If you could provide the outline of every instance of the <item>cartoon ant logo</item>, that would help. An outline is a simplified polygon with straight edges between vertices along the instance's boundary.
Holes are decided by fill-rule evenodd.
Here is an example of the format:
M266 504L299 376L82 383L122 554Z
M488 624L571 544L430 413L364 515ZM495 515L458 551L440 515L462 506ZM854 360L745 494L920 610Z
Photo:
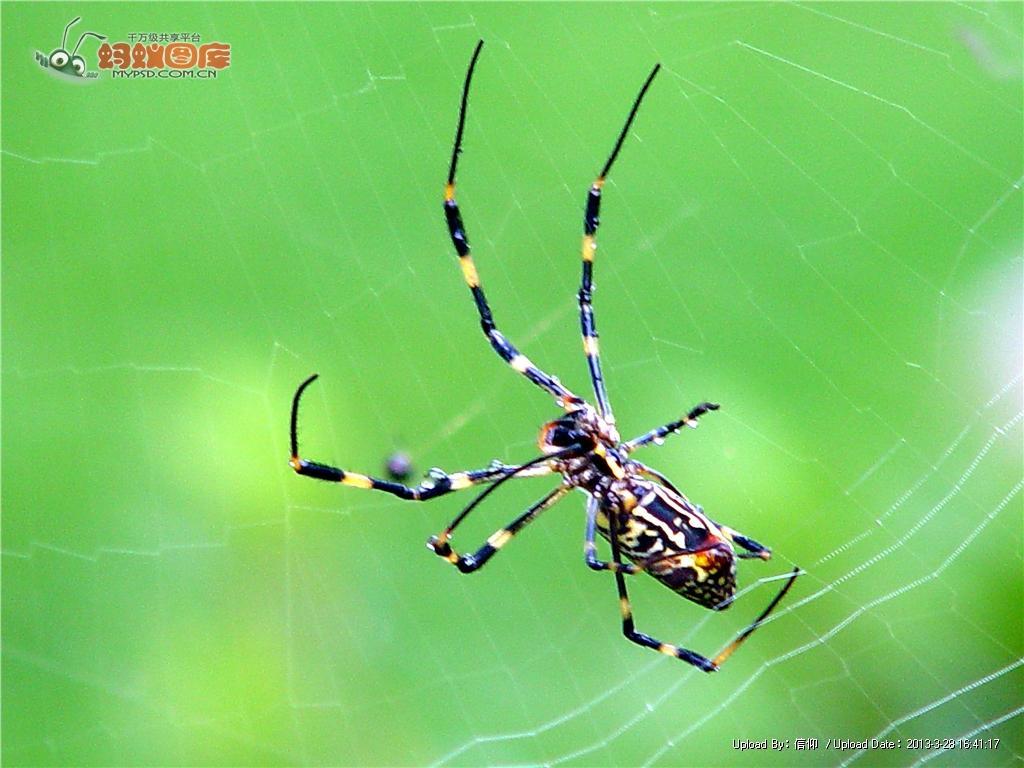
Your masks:
M64 30L61 46L48 55L37 50L35 55L37 62L44 68L63 77L75 80L97 78L98 72L88 72L84 58L76 53L86 37L94 37L100 40L106 40L106 36L90 31L83 33L73 51L69 54L66 47L68 33L71 27L81 20L80 15L68 23Z

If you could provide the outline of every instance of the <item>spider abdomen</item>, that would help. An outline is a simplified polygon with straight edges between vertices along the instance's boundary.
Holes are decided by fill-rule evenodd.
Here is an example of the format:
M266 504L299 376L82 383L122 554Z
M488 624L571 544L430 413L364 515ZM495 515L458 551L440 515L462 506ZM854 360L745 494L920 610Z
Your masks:
M648 570L652 576L682 596L705 607L715 610L724 610L730 606L736 589L735 574L735 557L730 545L724 541L695 553L672 555L651 565Z
M618 546L623 555L642 567L653 577L680 595L705 607L720 610L727 608L735 592L735 556L731 545L722 535L718 526L685 498L666 487L647 481L633 481L617 495L622 502L615 513ZM598 517L598 530L609 539L608 510L602 509Z

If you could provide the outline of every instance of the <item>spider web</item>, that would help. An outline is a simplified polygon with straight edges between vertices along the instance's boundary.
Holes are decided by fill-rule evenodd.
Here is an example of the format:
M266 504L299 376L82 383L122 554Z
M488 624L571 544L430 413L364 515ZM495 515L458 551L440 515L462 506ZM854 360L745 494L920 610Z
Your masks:
M233 44L234 64L216 83L37 83L31 53L67 21L49 6L4 6L4 459L3 626L4 760L12 764L670 765L1011 765L1024 757L1022 667L1021 5L946 5L354 6L82 6L87 24L112 36L188 27ZM503 331L577 392L589 394L576 328L577 241L582 197L650 63L664 66L607 189L595 298L606 376L621 428L632 437L708 396L725 404L692 431L642 454L717 518L773 547L773 561L741 563L739 599L727 613L704 612L640 577L630 584L640 629L712 655L764 607L795 564L805 572L779 609L717 676L708 676L622 640L613 583L581 564L582 500L563 501L476 576L460 577L421 549L468 498L417 505L294 479L285 465L287 402L297 381L317 369L301 424L308 457L372 472L393 448L450 470L533 457L535 430L555 409L489 356L439 222L439 192L465 59L477 37L487 41L472 99L459 191L483 280ZM457 544L468 549L544 492L543 480L512 484L461 529ZM828 740L900 740L899 748L831 747ZM999 739L998 749L963 749L943 739ZM788 742L778 749L737 750L733 740ZM818 739L817 749L796 751L795 739Z

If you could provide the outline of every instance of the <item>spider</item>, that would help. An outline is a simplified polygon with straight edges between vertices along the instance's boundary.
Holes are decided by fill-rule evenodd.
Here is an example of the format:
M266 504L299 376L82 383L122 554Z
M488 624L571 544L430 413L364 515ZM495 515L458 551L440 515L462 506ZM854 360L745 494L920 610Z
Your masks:
M586 564L595 571L610 571L616 580L624 635L633 642L686 662L706 672L716 671L777 606L801 571L795 567L785 584L757 619L712 659L688 649L659 641L636 630L625 578L644 571L686 599L716 611L729 607L735 594L736 558L770 559L772 550L729 527L715 522L675 487L663 474L630 457L634 451L688 427L695 428L700 417L719 408L718 404L703 401L681 418L627 441L621 441L603 379L592 301L594 260L602 190L645 95L661 66L656 64L639 91L611 153L587 194L583 223L581 284L578 295L583 346L596 399L596 408L526 358L497 327L477 272L455 194L456 169L461 150L471 80L483 45L482 39L474 49L465 78L443 205L448 228L464 278L474 299L483 333L495 351L512 369L552 396L565 414L541 427L538 443L542 455L520 465L509 465L496 461L486 468L450 473L434 468L414 487L396 481L381 479L302 459L298 450L297 423L301 396L318 375L305 379L294 394L290 418L291 467L300 475L354 487L382 491L410 501L425 501L479 485L488 485L441 533L428 539L428 548L465 574L477 571L539 515L577 488L587 495L584 555ZM450 546L454 531L475 508L504 483L512 479L558 474L563 482L504 527L496 531L472 554L459 554ZM598 559L595 532L610 542L612 561Z

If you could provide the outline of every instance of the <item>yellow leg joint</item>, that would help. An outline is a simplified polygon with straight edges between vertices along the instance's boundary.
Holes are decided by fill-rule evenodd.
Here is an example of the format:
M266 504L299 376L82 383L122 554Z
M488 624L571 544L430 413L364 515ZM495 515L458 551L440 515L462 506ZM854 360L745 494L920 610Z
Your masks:
M372 482L368 476L355 473L346 473L342 480L342 484L363 489L372 489Z
M496 550L501 549L514 536L508 529L502 529L491 536L488 540L488 544Z
M509 362L510 366L519 373L525 373L532 365L528 358L521 354L516 354Z
M470 288L474 288L479 286L479 277L472 257L467 255L459 258L460 265L465 281Z
M620 611L623 619L625 620L631 618L631 608L629 602L626 598L620 598Z
M584 235L582 242L582 250L581 255L584 262L593 262L596 248L596 244L592 235Z
M712 662L717 668L728 659L739 646L741 642L739 639L732 642L721 651L712 661Z
M473 483L471 478L465 473L456 473L449 476L451 490L461 490L472 486Z

